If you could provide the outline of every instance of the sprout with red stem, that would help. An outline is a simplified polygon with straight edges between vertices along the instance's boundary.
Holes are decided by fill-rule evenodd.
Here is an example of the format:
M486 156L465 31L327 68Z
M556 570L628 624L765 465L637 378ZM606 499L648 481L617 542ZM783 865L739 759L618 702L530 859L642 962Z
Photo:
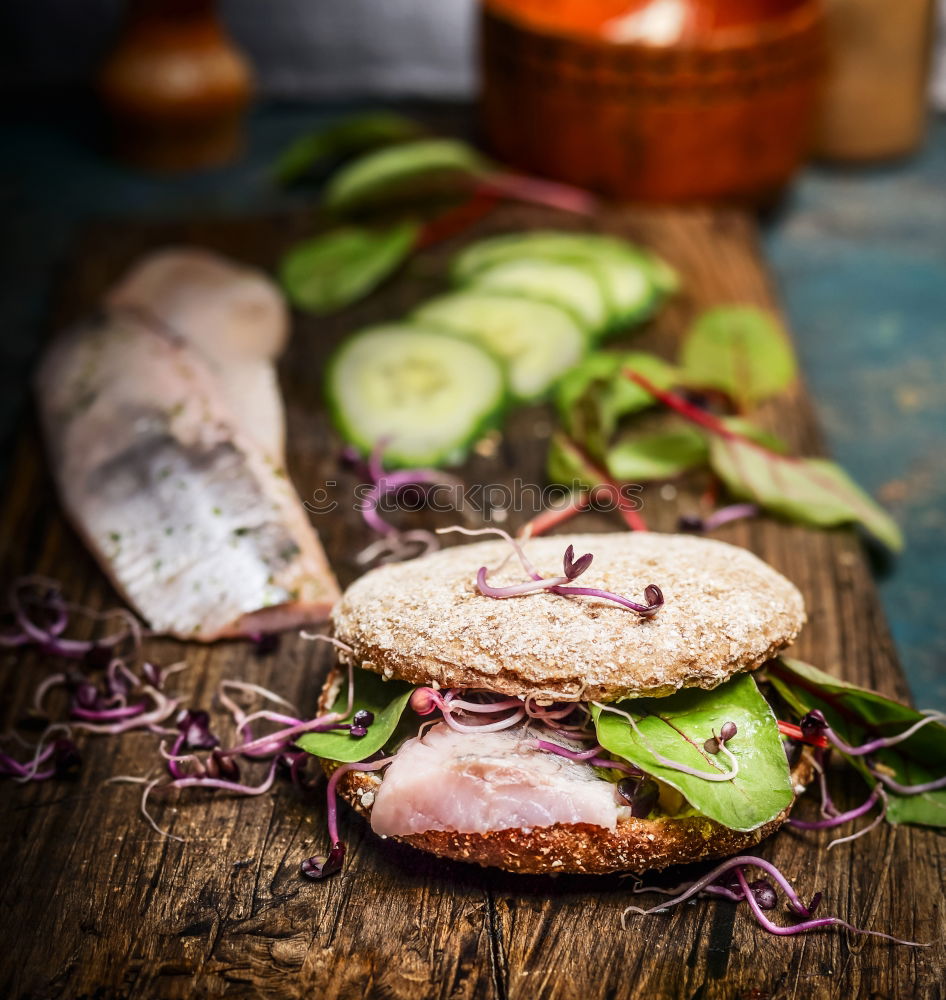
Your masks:
M370 772L379 770L392 762L393 757L386 757L379 760L340 764L333 772L327 786L327 819L329 838L331 846L328 856L316 855L303 861L300 867L303 874L314 880L321 880L339 871L343 864L345 849L339 835L337 820L337 787L342 778L351 771Z
M627 907L622 915L622 928L627 929L627 915L661 913L704 892L710 892L737 901L745 900L749 905L758 923L766 930L773 934L784 936L807 932L831 926L840 926L855 933L882 938L896 943L914 947L928 947L928 945L897 938L882 932L858 928L837 917L811 918L821 899L821 893L816 894L808 905L803 904L788 880L774 864L762 858L753 856L740 856L725 861L700 879L674 891L673 898L650 909L633 906ZM750 883L745 876L746 868L761 868L788 897L790 910L804 919L789 926L777 925L766 917L764 911L774 909L775 888L768 881L758 880ZM719 885L719 880L730 873L735 873L738 893L725 884ZM635 892L662 891L640 886Z
M544 591L563 596L587 596L609 601L634 612L644 618L652 617L663 606L664 600L662 592L658 586L651 584L646 587L644 593L646 604L635 602L621 595L600 589L569 586L572 582L583 574L590 566L593 560L593 553L587 553L576 559L573 546L568 545L563 560L563 576L542 578L533 569L530 573L532 580L525 583L500 587L490 585L487 578L489 570L484 566L478 570L476 580L479 593L494 599L505 599L530 595Z
M705 517L697 515L684 515L679 518L678 526L680 531L699 533L706 533L711 532L724 525L738 520L758 517L760 510L758 504L748 503L737 503L720 508Z
M370 484L370 491L361 501L360 511L365 522L380 538L356 555L356 561L363 565L377 560L383 563L408 560L434 551L439 547L436 537L432 532L422 529L400 531L382 517L378 510L379 504L387 497L412 487L420 491L443 486L454 488L462 485L457 478L431 468L419 468L385 473L382 460L389 439L385 438L377 442L362 470Z

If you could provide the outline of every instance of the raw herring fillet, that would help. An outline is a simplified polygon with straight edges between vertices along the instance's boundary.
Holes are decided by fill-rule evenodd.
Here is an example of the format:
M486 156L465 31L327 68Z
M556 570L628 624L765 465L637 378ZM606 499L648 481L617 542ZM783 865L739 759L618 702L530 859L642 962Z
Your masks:
M111 311L128 310L140 315L147 323L158 324L200 352L218 382L235 418L271 457L283 463L285 433L282 400L273 364L286 345L289 315L281 293L265 275L201 249L182 247L156 251L139 262L107 293L105 304Z
M54 472L67 513L119 591L140 611L155 632L206 641L285 628L322 619L338 596L337 586L316 535L279 461L268 455L235 418L220 384L197 350L126 312L64 333L55 340L40 367L37 390Z
M460 734L441 722L420 737L405 742L385 772L372 804L371 827L381 836L401 836L435 830L471 833L582 823L614 830L620 814L612 784L598 777L589 765L531 748L526 741L535 734L518 727L491 733Z

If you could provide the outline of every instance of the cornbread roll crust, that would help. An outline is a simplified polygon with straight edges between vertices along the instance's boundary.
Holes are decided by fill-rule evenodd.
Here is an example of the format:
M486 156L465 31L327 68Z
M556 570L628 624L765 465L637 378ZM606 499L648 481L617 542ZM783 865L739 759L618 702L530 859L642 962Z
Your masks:
M560 824L528 830L512 829L482 833L437 831L392 838L438 856L524 874L572 873L601 874L620 872L642 873L675 865L735 855L751 849L781 826L790 813L791 805L778 816L754 831L737 832L703 816L621 820L614 831L586 824ZM339 781L338 792L357 811L369 821L374 795L384 778L369 772L349 772ZM805 747L791 773L797 795L814 775L809 751ZM325 760L322 765L328 774L338 765Z
M500 586L524 582L529 579L507 543L501 540L456 546L419 559L372 570L349 587L333 611L335 635L353 648L357 662L366 669L421 685L482 689L541 700L614 701L625 697L666 696L683 687L714 688L738 671L755 669L794 639L806 619L802 597L793 584L745 549L694 536L651 533L610 533L544 537L526 542L524 550L542 576L561 576L564 548L572 543L576 556L593 552L594 562L575 585L612 591L643 604L645 586L656 583L663 591L666 604L649 620L605 600L589 597L567 597L544 592L508 599L492 599L477 592L476 575L480 566L503 567L489 574L489 584Z

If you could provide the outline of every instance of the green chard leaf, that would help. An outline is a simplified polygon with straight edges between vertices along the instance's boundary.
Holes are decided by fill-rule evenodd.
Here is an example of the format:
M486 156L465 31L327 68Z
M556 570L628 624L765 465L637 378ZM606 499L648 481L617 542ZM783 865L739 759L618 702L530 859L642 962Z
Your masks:
M726 428L734 433L750 439L763 447L780 454L787 454L790 450L786 442L774 434L762 428L745 418L736 416L721 416L720 421Z
M291 184L303 177L323 162L382 146L414 139L423 134L424 130L419 123L398 114L383 111L365 113L344 118L316 132L300 136L280 155L273 169L275 179L281 184Z
M719 389L741 404L752 404L776 394L788 386L796 376L796 362L788 339L770 313L752 306L721 306L707 310L700 315L688 333L682 345L680 360L685 381L694 387Z
M601 473L593 464L587 455L572 440L562 433L554 433L550 441L547 462L547 474L551 482L571 486L578 484L584 488L593 488L605 483Z
M466 143L450 139L429 139L398 144L368 153L347 165L333 175L326 188L324 198L325 207L337 213L347 213L381 205L389 205L438 193L453 193L469 184L470 180L489 171L489 162Z
M354 672L354 692L353 711L366 710L375 714L366 736L359 739L351 737L347 730L303 734L295 743L299 748L321 758L343 762L355 762L364 760L385 747L394 735L411 695L415 689L413 685L397 680L385 680L380 674L358 668ZM332 711L343 712L347 704L347 684L343 684L332 707Z
M846 742L855 746L882 736L893 736L907 729L924 717L919 711L869 690L835 678L802 661L782 657L766 668L769 679L778 694L801 716L814 709L821 710L832 729ZM904 742L872 754L872 760L890 769L896 781L906 785L926 783L946 776L946 725L932 721ZM946 788L910 796L899 795L886 788L888 799L887 819L891 822L946 827ZM878 780L870 773L865 757L844 755L847 761L859 771L872 788Z
M645 390L622 375L623 368L629 367L639 371L660 388L669 389L677 379L677 370L657 356L643 352L614 352L598 351L590 354L580 363L566 373L556 386L555 406L566 430L577 439L592 446L589 436L600 442L590 450L599 451L614 432L620 419L654 405L656 400Z
M836 464L824 459L787 457L737 437L713 435L710 444L710 464L734 496L753 501L770 511L801 523L822 527L858 522L872 535L892 550L899 551L903 545L901 532L895 521Z
M705 436L690 425L682 425L676 428L650 433L624 436L607 451L607 469L615 479L626 482L641 482L671 478L694 467L705 464L708 457L708 446Z
M284 256L280 265L280 281L290 300L299 308L315 314L326 314L339 309L365 296L400 266L415 245L419 227L416 223L404 222L382 230L348 227L331 231L295 245Z
M637 735L625 718L593 708L598 739L603 747L677 789L699 812L734 830L754 830L777 816L793 801L793 790L786 756L774 714L751 676L743 673L711 691L689 688L665 698L636 699L617 702L616 707L629 713L636 720L641 736ZM738 775L730 781L714 781L688 775L657 762L653 750L679 763L704 771L726 771L729 766L724 754L712 755L703 750L703 742L730 720L737 725L737 734L727 745L739 763Z

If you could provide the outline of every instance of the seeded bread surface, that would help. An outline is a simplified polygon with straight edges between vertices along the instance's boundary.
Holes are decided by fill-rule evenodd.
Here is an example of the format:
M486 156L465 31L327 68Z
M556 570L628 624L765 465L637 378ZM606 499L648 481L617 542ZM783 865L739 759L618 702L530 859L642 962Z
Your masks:
M612 533L546 537L528 541L524 550L542 576L561 576L563 551L571 543L577 556L593 552L593 563L575 585L608 590L643 603L645 586L655 583L662 589L666 603L651 619L595 597L565 597L546 592L497 600L478 593L475 579L480 566L500 567L489 574L489 584L500 586L525 582L529 578L504 540L459 545L416 560L373 569L350 586L332 612L336 636L353 648L357 664L383 675L440 687L476 688L543 700L613 701L625 697L666 696L683 687L714 688L739 671L755 669L792 641L806 620L802 596L791 582L745 549L695 536L652 533Z

